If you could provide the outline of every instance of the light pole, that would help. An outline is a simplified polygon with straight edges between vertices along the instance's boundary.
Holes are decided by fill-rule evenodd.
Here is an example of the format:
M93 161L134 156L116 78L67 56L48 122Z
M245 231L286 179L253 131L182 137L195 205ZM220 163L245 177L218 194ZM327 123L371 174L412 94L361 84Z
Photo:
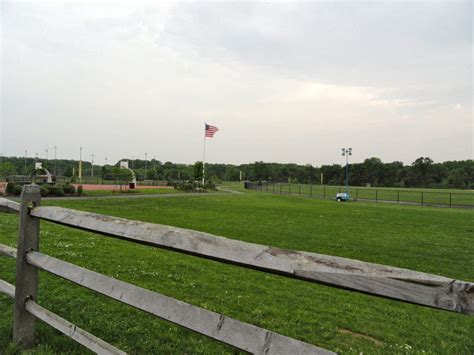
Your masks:
M91 177L93 177L94 172L93 168L94 169L93 165L94 163L94 154L91 154Z
M81 145L80 149L80 153L79 168L79 173L78 171L79 179L79 184L82 185L82 151L83 149Z
M145 153L145 176L144 178L146 181L147 177L147 153Z
M54 146L54 151L55 167L55 173L56 177L58 175L57 168L57 146Z
M352 155L352 148L342 148L342 156L345 156L346 158L346 192L349 196L349 156Z
M25 150L24 165L24 173L26 176L27 172L27 150Z

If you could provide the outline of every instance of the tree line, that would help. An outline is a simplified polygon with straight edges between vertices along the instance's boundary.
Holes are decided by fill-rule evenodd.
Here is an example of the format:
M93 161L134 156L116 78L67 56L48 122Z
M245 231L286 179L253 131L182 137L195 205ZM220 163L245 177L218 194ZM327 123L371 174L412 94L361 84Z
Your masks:
M349 176L350 184L354 186L365 186L369 184L375 187L412 187L455 188L472 189L474 182L474 160L452 161L436 163L428 157L421 157L415 160L412 164L406 165L398 161L386 163L375 157L366 159L360 163L349 164ZM340 185L345 185L345 167L338 164L315 166L309 164L303 165L288 163L271 163L259 161L254 163L237 165L229 164L206 164L206 177L216 181L237 181L241 180ZM127 160L138 180L165 180L169 181L186 180L200 180L202 176L202 161L194 164L177 164L168 161L164 163L154 159L150 160L128 159L124 158L119 161ZM0 163L0 177L4 178L14 175L30 175L34 173L34 167L35 159L19 157L4 157ZM73 177L78 175L78 161L61 159L53 160L41 160L44 167L57 176ZM93 176L106 179L112 179L120 162L112 165L96 165L92 166L90 162L82 162L82 177L88 177Z

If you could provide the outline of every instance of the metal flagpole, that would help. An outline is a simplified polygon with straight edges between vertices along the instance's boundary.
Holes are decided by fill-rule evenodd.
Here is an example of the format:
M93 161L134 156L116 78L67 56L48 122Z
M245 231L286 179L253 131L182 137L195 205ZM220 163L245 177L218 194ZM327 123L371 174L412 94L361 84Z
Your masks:
M205 182L205 158L206 136L206 126L207 124L205 123L204 141L203 144L203 164L202 185L204 188Z

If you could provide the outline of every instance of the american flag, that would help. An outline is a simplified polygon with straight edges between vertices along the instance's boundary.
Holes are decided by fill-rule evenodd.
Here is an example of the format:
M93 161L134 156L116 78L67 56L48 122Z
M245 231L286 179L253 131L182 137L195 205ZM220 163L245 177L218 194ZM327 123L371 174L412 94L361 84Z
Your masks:
M215 126L210 125L206 124L205 125L205 137L213 138L214 134L220 130Z

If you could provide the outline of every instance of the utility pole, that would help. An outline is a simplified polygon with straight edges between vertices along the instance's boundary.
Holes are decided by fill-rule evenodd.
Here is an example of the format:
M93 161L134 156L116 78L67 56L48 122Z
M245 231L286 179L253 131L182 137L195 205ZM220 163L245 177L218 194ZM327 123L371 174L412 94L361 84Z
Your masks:
M147 153L145 153L145 181L147 177Z
M24 163L24 173L26 176L27 172L27 150L25 150Z
M45 151L46 155L46 160L48 160L48 150L46 147Z
M108 163L108 159L109 158L105 157L105 164L107 167Z
M94 173L94 154L91 154L91 177L93 177Z
M82 149L84 148L80 147L80 152L79 169L78 173L79 177L79 184L82 185Z
M56 177L58 175L57 168L57 146L54 146L54 151L55 167L55 173Z
M345 156L346 158L346 193L349 194L349 156L352 155L352 148L342 148L342 156Z

